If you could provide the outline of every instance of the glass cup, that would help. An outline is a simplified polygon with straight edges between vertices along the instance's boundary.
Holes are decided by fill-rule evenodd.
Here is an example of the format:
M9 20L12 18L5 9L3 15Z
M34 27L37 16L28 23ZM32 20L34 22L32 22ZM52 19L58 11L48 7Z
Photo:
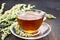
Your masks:
M30 9L32 10L27 10L23 12L22 10L21 12L17 14L17 21L19 25L23 32L33 34L37 34L39 29L43 22L43 20L45 16L45 12L44 12L40 10L34 9Z

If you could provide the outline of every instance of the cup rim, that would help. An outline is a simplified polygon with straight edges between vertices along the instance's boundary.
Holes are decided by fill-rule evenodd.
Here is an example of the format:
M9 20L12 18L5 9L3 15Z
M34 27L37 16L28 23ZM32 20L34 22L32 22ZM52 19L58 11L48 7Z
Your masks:
M38 12L42 12L39 14L43 13L46 14L46 12L38 9L30 9L32 12L34 10ZM20 14L21 13L25 13L27 11L20 11L20 13L18 11L17 15Z

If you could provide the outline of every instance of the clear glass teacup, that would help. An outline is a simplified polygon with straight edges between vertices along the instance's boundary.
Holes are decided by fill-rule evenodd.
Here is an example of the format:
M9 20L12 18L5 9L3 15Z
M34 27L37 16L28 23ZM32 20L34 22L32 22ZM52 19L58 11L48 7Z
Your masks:
M21 12L17 14L17 20L19 25L23 32L33 34L37 34L39 29L41 26L43 22L43 20L45 16L46 13L40 10L34 9L30 9L32 10L27 10L23 12L22 10Z

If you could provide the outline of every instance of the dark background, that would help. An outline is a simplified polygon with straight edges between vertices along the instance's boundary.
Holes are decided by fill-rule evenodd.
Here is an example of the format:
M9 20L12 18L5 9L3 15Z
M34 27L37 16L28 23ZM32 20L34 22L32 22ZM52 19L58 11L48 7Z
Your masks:
M31 4L37 6L34 8L42 10L48 13L50 13L56 16L58 18L54 19L47 19L46 22L50 24L54 31L56 36L57 40L60 40L60 0L0 0L0 7L2 3L6 3L4 10L5 11L9 9L16 4L20 3L25 4ZM11 39L6 39L6 40L10 40ZM16 39L14 40L19 40L17 39ZM8 37L9 38L11 36ZM15 37L13 37L13 38L14 38ZM11 37L11 38L12 38L12 37Z

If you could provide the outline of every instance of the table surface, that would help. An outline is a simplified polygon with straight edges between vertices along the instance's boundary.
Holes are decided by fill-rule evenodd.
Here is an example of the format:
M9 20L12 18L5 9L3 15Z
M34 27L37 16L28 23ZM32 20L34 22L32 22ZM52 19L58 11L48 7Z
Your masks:
M42 10L48 13L50 13L56 16L58 18L54 19L47 19L46 22L50 25L52 29L51 33L47 36L41 39L36 39L39 40L60 40L60 1L58 0L0 0L0 4L1 4L5 2L6 4L4 10L4 11L9 9L14 5L18 3L19 3L32 4L37 6L34 8ZM23 40L25 39L18 38L11 34L12 35L10 35L4 40ZM2 5L0 5L0 6L1 6ZM0 37L1 37L1 36L0 35ZM1 40L1 39L0 38L0 40Z

